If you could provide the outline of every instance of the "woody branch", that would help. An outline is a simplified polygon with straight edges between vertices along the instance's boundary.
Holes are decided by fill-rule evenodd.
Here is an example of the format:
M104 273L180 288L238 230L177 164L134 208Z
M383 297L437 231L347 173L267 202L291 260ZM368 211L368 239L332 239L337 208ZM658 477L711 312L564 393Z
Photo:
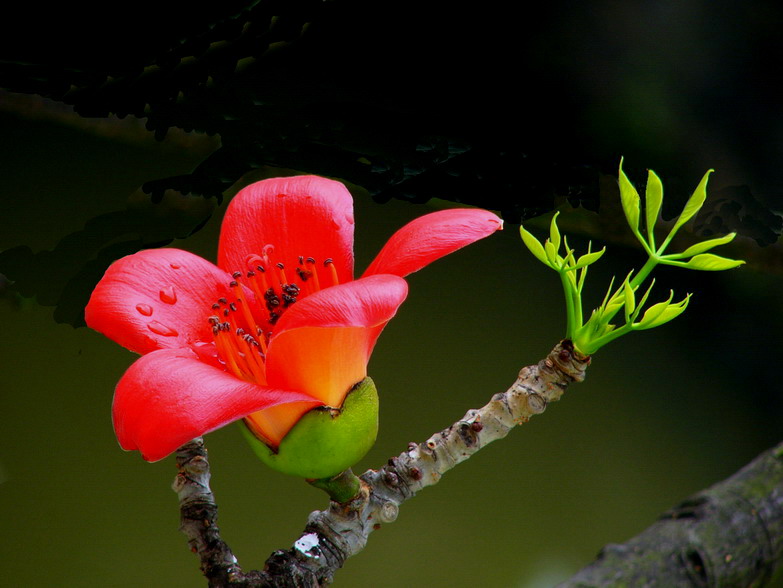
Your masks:
M443 474L491 442L505 437L514 426L527 422L531 416L542 413L550 402L558 400L570 383L582 381L591 358L579 355L569 340L559 342L548 356L537 364L523 368L516 380L506 392L497 394L482 408L469 410L462 419L420 444L411 443L407 450L377 470L369 470L360 477L359 491L351 499L341 502L332 501L328 509L311 513L304 531L291 549L277 551L270 556L263 571L244 572L226 543L222 541L216 522L217 508L209 484L210 475L206 452L200 437L177 450L178 473L173 486L179 497L181 516L181 529L187 536L191 550L199 555L202 571L212 586L319 586L331 583L335 572L344 564L345 560L363 549L372 531L396 519L399 506L423 488L437 483ZM343 475L353 478L350 470Z

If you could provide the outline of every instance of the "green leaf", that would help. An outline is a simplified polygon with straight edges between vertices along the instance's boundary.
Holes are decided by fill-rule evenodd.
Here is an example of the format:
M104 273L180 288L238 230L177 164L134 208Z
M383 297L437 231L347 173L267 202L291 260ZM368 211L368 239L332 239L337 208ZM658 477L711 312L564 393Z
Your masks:
M605 247L601 250L596 252L590 253L585 254L579 257L575 265L571 269L578 269L590 265L599 259L605 252L606 248Z
M732 241L736 235L736 233L731 233L723 237L716 238L694 244L681 253L676 255L676 257L685 258L693 256L707 251L715 247L726 244Z
M547 258L544 248L538 240L522 226L520 226L520 232L522 240L526 246L537 259L546 265L551 266Z
M606 306L605 305L604 313L608 314L612 314L621 307L625 304L625 300L624 296L620 295L616 295L609 299L609 300Z
M561 237L556 221L560 213L558 210L553 216L551 220L550 227L550 240L555 248L555 252L559 250L561 241Z
M632 320L636 320L636 318L646 302L653 287L655 283L655 279L653 278L649 286L637 304L636 309L631 318Z
M581 271L579 272L579 276L577 282L577 290L581 297L581 292L583 288L588 270L588 265L584 265L586 266L581 267Z
M730 269L737 267L745 263L743 260L734 260L708 253L693 256L683 267L689 269L708 271L718 271Z
M654 248L654 228L660 212L663 198L663 188L661 180L652 170L648 170L648 179L646 188L645 201L646 223L649 244Z
M618 178L622 207L630 227L635 234L638 234L639 221L640 217L640 198L638 193L625 174L622 168L623 159L621 159Z
M610 281L610 283L604 298L599 308L606 308L610 299L614 282L615 277L613 275Z
M556 249L552 243L548 238L544 244L544 248L548 261L548 265L556 269L560 269L560 265Z
M672 320L684 312L688 305L691 294L688 294L681 302L671 304L672 293L669 298L667 301L651 306L645 313L641 321L632 327L636 330L644 330L654 328L662 325Z
M682 212L671 231L670 235L676 233L679 228L696 215L703 205L706 198L706 189L709 176L714 170L710 169L705 174L697 187L685 205Z
M624 285L624 302L626 323L628 321L635 308L635 300L634 289L630 285L627 279Z

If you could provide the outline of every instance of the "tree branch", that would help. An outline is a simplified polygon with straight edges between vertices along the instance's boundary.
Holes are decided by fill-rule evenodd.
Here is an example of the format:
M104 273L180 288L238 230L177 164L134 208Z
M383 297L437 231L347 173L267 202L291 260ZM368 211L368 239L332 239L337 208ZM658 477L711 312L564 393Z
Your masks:
M665 585L673 587L726 586L771 586L773 575L780 574L783 557L783 442L776 447L765 452L732 476L691 497L661 516L660 520L624 544L606 545L594 562L560 585L560 588L579 588L613 586L651 586L665 580Z
M370 470L362 475L359 491L352 499L343 503L331 502L329 509L311 513L304 531L291 549L274 552L267 561L264 571L243 572L227 544L221 540L216 522L217 508L209 484L210 474L206 450L200 437L177 450L178 474L172 486L180 498L181 527L193 552L200 556L202 573L208 578L210 586L237 586L313 587L330 584L336 571L344 564L345 560L363 549L372 531L396 519L400 505L423 488L437 483L443 474L475 453L482 447L506 436L513 427L544 411L549 403L558 400L570 383L582 381L591 359L575 351L570 341L564 340L557 345L543 361L522 369L517 379L505 393L495 394L487 405L477 410L469 410L462 419L420 444L411 443L407 450L377 470Z
M513 427L544 411L549 402L558 400L570 383L583 380L590 359L576 355L569 341L562 341L540 363L522 369L515 383L504 393L496 394L484 408L470 411L459 421L420 444L414 443L379 469L363 473L358 494L344 503L332 502L327 510L311 513L304 531L291 549L277 551L270 556L263 571L243 572L229 547L222 540L216 523L217 509L209 484L209 465L201 437L177 450L178 473L173 486L180 498L181 529L187 536L191 550L199 555L202 571L214 587L313 587L331 584L335 573L349 557L363 550L372 531L396 519L399 506L425 487L437 483L443 474L490 442L505 437ZM663 515L657 523L623 545L607 545L593 562L559 588L581 588L618 585L653 586L665 580L666 586L764 586L782 573L783 547L783 442L729 478L695 495Z

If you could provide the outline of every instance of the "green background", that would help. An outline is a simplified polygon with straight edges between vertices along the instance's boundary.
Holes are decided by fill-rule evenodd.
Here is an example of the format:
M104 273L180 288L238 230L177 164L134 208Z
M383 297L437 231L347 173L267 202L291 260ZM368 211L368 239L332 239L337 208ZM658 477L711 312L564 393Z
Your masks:
M659 513L701 488L724 478L779 439L783 421L778 370L783 279L744 268L719 274L664 274L659 299L670 285L696 293L686 314L663 328L625 338L599 352L585 382L570 388L561 402L474 457L402 507L398 521L372 534L366 551L349 560L337 578L339 586L549 586L589 562L605 543L623 541L650 524ZM197 560L178 531L177 500L170 487L175 471L172 457L152 465L118 447L111 426L110 411L113 387L135 356L90 329L54 324L51 309L21 298L0 300L0 584L11 586L202 586ZM564 320L558 278L523 249L516 225L410 276L410 296L380 338L369 367L382 399L379 442L355 470L376 466L457 419L512 384L520 367L540 360L563 334ZM49 247L99 213L122 209L148 178L187 172L204 155L127 133L112 137L55 121L1 114L4 139L0 144L0 191L2 195L0 249L23 243L37 250ZM259 463L234 425L207 436L223 535L246 570L259 567L273 550L290 546L302 529L309 511L327 506L324 495L299 480L273 472ZM397 202L378 204L356 191L356 258L360 272L396 228L434 208ZM638 251L613 246L592 275L596 298L612 272L622 274L642 260ZM223 204L202 232L173 244L214 260Z

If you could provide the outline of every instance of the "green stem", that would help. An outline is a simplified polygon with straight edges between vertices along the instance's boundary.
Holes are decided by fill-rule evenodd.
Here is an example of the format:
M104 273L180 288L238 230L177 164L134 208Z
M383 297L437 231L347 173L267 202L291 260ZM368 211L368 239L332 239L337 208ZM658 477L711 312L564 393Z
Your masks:
M660 259L658 255L654 253L652 253L645 264L632 280L631 279L630 285L632 288L636 288L642 284L650 274L656 266L660 263Z
M332 478L328 478L308 480L308 483L317 488L324 490L329 496L331 500L340 503L347 503L359 494L361 487L361 481L350 468Z
M576 315L574 301L574 293L566 271L559 271L559 273L563 287L566 305L567 321L567 333L566 338L573 339L575 332L582 325L576 323ZM579 298L579 293L575 295Z
M646 279L660 262L660 259L655 253L654 256L649 257L646 263L629 283L630 287L634 289L638 288ZM623 307L621 306L606 316L606 322L609 323L619 311ZM622 284L613 295L612 298L622 295ZM611 338L616 338L616 336Z

